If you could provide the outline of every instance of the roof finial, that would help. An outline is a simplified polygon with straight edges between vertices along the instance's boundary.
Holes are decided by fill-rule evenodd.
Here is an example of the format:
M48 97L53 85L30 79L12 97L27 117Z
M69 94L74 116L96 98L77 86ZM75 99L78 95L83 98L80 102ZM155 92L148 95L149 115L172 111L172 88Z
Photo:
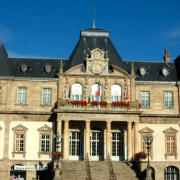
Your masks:
M94 9L93 22L93 29L96 29L95 24L95 7L94 5Z
M135 75L134 70L134 65L132 61L131 68L131 75L135 76L133 75Z

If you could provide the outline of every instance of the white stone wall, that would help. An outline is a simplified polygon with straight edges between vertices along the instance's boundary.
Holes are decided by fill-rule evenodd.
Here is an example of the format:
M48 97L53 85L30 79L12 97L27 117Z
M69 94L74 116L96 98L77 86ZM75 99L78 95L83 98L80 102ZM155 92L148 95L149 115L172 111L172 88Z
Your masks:
M50 122L41 122L17 121L13 121L10 123L10 127L9 150L9 158L11 159L18 159L35 160L49 160L52 158L49 158L49 154L45 155L41 155L41 158L38 157L39 147L39 138L40 138L38 129L46 124L48 126L52 128L52 123ZM13 158L12 154L13 150L14 132L12 129L14 127L18 125L20 124L24 126L29 129L26 132L26 154L24 159L21 154L19 155L15 154L14 158ZM51 138L53 138L52 136ZM50 148L52 148L51 146Z
M147 127L153 130L154 130L153 137L154 135L153 146L153 159L150 160L153 161L179 161L180 159L180 155L179 155L178 156L176 160L175 156L167 156L167 159L165 159L165 133L163 131L171 127L177 130L179 132L176 134L177 142L177 153L178 155L180 153L180 129L178 124L139 124L139 130L143 129L143 128ZM140 144L139 149L141 152L141 136L139 133L139 140Z

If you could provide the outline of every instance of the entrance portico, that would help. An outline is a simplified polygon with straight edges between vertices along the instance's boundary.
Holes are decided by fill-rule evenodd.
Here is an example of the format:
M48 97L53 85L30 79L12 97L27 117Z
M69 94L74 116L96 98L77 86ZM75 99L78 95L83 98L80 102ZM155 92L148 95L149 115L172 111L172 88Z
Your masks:
M62 113L58 113L57 126L57 130L61 131L64 135L64 140L63 144L62 149L64 156L64 160L83 160L87 155L90 160L97 160L95 161L105 160L109 154L113 160L121 161L122 160L131 159L134 153L138 152L139 146L138 127L139 115L137 114L86 114ZM60 130L59 128L63 128Z

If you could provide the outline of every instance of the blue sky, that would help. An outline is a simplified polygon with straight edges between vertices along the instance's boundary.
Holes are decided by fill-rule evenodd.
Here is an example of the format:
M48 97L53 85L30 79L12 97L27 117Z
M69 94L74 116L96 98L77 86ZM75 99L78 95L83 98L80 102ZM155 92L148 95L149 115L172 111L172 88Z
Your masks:
M141 0L110 0L57 0L0 0L0 40L4 45L10 57L64 58L68 58L73 50L79 38L81 28L82 29L91 28L93 20L93 8L96 7L96 28L109 30L111 39L123 60L157 61L163 61L164 51L166 47L171 56L171 60L173 60L180 55L180 0L151 0L147 1Z

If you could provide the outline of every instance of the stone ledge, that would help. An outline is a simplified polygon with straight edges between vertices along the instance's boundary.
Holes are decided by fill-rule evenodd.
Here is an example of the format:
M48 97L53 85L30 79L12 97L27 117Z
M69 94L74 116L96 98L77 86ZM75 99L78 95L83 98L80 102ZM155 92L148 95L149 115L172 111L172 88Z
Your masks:
M8 110L10 111L6 110L0 110L0 114L28 114L43 115L49 115L53 114L53 112L45 111L14 111Z
M83 113L98 114L141 114L144 112L142 111L133 111L131 110L127 111L123 110L125 111L120 110L116 111L118 110L109 110L105 109L107 110L103 110L97 109L99 110L92 109L94 110L77 109L54 109L54 113Z
M140 117L175 117L179 118L180 116L180 114L141 114Z

